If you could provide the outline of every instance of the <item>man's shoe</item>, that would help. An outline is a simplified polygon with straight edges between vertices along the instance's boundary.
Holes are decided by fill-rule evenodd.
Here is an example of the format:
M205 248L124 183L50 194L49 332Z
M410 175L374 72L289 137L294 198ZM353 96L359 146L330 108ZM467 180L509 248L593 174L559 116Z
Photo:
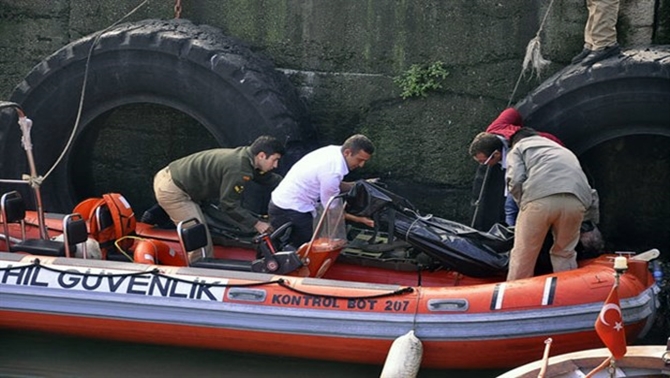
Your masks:
M581 52L571 59L571 64L576 64L580 62L587 56L593 51L587 48L584 48Z
M613 45L609 46L602 49L593 51L584 58L581 62L581 66L588 66L605 59L620 54L620 47L617 43Z

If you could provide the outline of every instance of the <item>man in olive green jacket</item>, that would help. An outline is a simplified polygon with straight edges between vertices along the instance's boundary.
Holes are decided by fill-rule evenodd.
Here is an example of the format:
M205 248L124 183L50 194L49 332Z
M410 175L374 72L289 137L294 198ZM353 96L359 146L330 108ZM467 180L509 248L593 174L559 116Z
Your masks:
M197 218L200 222L205 223L205 218L200 206L203 201L216 200L220 211L236 222L249 229L253 228L260 233L268 231L270 227L269 223L261 221L249 211L242 207L241 200L246 184L252 181L274 188L281 180L281 175L269 172L277 167L279 160L284 153L284 147L277 139L267 136L261 136L254 141L251 146L245 146L232 149L219 148L198 152L174 161L157 173L154 178L154 190L157 201L175 224L188 219ZM206 257L213 256L213 247L211 237L207 230L208 245L205 250ZM188 259L192 262L203 257L198 255L191 255Z

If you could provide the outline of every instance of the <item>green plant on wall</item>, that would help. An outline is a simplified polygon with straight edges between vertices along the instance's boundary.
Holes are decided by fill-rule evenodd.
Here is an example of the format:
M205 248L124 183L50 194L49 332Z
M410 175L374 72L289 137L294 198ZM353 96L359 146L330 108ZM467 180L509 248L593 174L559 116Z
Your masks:
M442 88L441 80L447 77L449 73L446 69L443 62L438 61L429 65L427 64L423 65L415 64L402 74L394 78L394 83L399 86L402 91L401 96L404 99L415 96L419 96L426 97L428 92Z

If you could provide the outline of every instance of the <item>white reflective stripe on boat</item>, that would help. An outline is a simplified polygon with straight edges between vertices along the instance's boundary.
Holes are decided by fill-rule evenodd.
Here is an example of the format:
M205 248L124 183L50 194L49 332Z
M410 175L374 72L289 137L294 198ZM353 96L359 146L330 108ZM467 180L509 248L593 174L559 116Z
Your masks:
M540 305L545 306L552 305L553 303L556 289L557 277L552 276L546 278L544 287L542 299ZM499 310L503 309L503 304L505 295L506 283L500 283L496 284L493 290L492 297L491 310Z
M456 340L512 338L531 336L552 335L585 331L593 331L595 321L603 305L601 301L578 305L554 307L548 306L522 310L496 311L482 313L418 314L416 321L417 326L416 333L421 340L438 339L452 339ZM656 310L656 298L653 286L636 296L621 300L621 306L625 324L629 324L647 320Z
M542 305L544 306L548 305L553 304L554 297L556 288L557 277L547 277L545 284L542 301Z
M504 296L506 285L507 284L503 282L495 285L492 297L492 302L491 309L494 310L499 310L502 308Z

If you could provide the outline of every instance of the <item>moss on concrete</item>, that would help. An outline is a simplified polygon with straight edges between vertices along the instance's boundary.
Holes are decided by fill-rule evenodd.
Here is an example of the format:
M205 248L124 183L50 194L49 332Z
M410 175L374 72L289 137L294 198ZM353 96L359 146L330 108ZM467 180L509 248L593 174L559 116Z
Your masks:
M670 0L659 0L659 4L657 13L655 19L657 23L653 39L653 44L670 44Z
M537 33L550 1L532 2L521 0L476 3L471 0L377 1L217 0L188 1L183 0L181 17L220 28L226 33L250 43L255 51L266 54L289 75L303 95L322 144L339 143L354 132L367 132L378 142L379 150L367 173L468 193L474 167L465 152L472 136L483 129L509 102L513 104L568 61L582 46L586 10L582 0L554 1L541 35L543 56L554 62L539 79L524 77L514 92L527 43ZM136 6L138 1L93 2L82 0L0 0L0 94L6 98L30 69L45 57L72 40L107 27ZM392 79L413 64L422 64L443 61L449 74L439 91L425 99L403 101ZM150 2L128 20L174 17L174 1ZM668 41L669 0L661 0L655 42ZM467 211L456 205L449 213Z
M629 37L632 29L630 20L624 15L620 15L617 21L617 26L616 24L617 32L617 39L620 45L625 46L629 45Z

